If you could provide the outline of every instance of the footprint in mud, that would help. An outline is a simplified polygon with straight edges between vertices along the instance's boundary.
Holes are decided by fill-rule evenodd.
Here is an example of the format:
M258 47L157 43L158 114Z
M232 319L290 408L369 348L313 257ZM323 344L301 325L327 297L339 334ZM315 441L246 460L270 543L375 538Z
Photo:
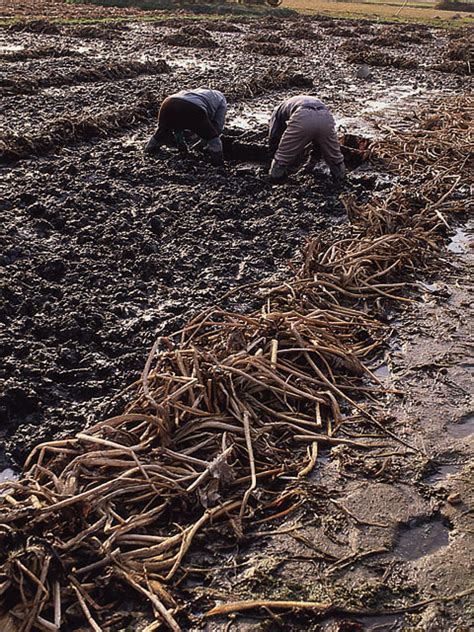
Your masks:
M400 527L394 550L394 553L400 558L406 560L415 560L433 553L443 547L447 546L449 542L449 529L439 516L419 523L410 523Z
M445 480L448 476L456 474L459 470L461 466L459 463L445 463L436 465L434 470L429 475L425 477L423 482L429 485L434 485L439 482Z
M465 438L469 436L474 433L474 413L470 413L465 415L455 423L449 425L448 430L449 434L454 437L459 438Z
M449 476L453 476L459 472L465 460L460 453L453 451L447 451L433 459L423 477L423 483L430 485L434 485L441 481L445 481Z

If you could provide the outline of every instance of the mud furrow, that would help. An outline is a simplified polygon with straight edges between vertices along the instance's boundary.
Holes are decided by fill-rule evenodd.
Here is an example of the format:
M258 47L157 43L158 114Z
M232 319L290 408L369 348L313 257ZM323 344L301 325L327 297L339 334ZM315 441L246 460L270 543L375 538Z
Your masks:
M27 48L17 51L8 52L0 54L0 61L15 62L26 61L35 59L58 58L76 56L82 56L82 53L78 51L63 47L47 46L40 47L31 49Z
M143 74L151 75L164 73L170 70L169 66L164 60L142 62L134 61L122 63L109 62L90 67L81 67L69 73L54 73L38 79L30 78L25 79L17 78L5 79L0 82L0 96L7 96L18 94L31 93L43 88L69 86L87 83L114 81L133 78Z

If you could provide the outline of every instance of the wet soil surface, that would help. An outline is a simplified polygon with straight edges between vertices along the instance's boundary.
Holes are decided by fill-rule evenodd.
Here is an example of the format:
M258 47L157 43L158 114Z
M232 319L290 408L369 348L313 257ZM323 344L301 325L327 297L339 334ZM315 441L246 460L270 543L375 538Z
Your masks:
M323 165L317 178L303 171L283 186L273 187L265 181L265 164L229 159L225 169L211 169L203 156L193 155L184 159L166 148L156 160L144 156L141 148L155 125L152 118L105 139L75 145L73 140L53 154L2 166L2 266L5 283L1 313L4 360L1 403L3 424L1 430L8 457L20 463L34 443L69 433L114 410L113 396L139 375L146 353L155 337L179 327L193 312L217 302L245 311L253 306L233 298L222 303L221 296L234 286L276 275L286 275L287 265L307 235L345 221L342 207ZM158 24L123 24L116 26L59 26L53 34L4 29L1 54L45 48L70 50L72 54L4 62L7 85L30 78L60 77L80 67L166 58L171 69L163 74L143 74L130 79L33 89L30 93L2 97L2 127L7 136L46 134L57 117L70 118L73 136L75 121L85 114L96 115L135 103L146 94L165 94L185 86L217 86L232 95L248 78L248 37L272 32L301 51L301 58L252 54L252 74L261 75L288 68L312 78L315 92L328 102L340 124L373 137L381 120L402 127L410 122L412 105L435 92L462 92L470 79L428 70L373 69L369 80L356 79L357 65L346 63L339 47L347 39L382 27L352 22L317 21L306 18L296 23L283 20L235 21L219 32L211 22L198 37L218 42L217 50L166 45L163 39L189 23L178 19ZM265 122L277 101L299 90L264 91L255 99L231 98L226 133L252 143L264 155ZM450 43L447 34L418 27L420 44L397 42L407 55L422 55L427 65ZM364 197L364 179L355 171L351 188ZM292 35L296 27L310 30L316 41ZM369 186L386 186L386 181L373 176Z
M226 292L235 287L274 276L284 278L306 236L347 222L342 205L323 164L316 177L303 170L282 186L270 186L265 177L265 135L268 118L277 101L302 89L264 90L254 98L230 97L226 136L251 145L256 161L244 153L230 152L224 169L211 168L201 154L184 158L167 148L155 159L144 156L142 148L155 126L152 116L101 140L59 145L56 153L0 166L2 194L2 299L0 314L3 358L1 394L0 468L7 479L37 442L67 435L120 409L120 391L139 376L153 339L177 328L197 311L215 304L246 312L258 305ZM308 503L297 517L270 528L293 532L254 537L267 529L264 522L235 546L235 535L216 528L216 543L190 558L181 596L193 602L193 614L200 615L214 600L268 596L274 599L346 599L347 605L371 607L464 590L469 569L469 520L473 419L468 397L472 368L465 343L470 295L466 281L470 234L460 228L450 247L448 271L443 279L426 280L419 304L394 320L398 335L377 375L409 395L388 400L395 429L421 450L416 455L380 438L384 446L366 456L339 447L324 453L308 487ZM8 86L32 77L60 77L84 66L166 59L171 69L159 75L144 74L128 79L34 89L28 94L5 95L2 100L2 135L45 135L59 116L75 120L132 105L149 93L160 95L184 87L208 85L236 95L252 73L263 75L286 69L312 77L315 93L330 105L339 124L352 133L373 139L385 125L395 129L413 128L415 106L429 103L431 95L465 92L473 80L428 69L448 48L452 39L446 32L416 27L417 43L402 36L414 33L413 27L398 27L391 53L418 58L419 68L410 71L391 67L371 68L369 79L357 78L358 65L346 62L342 43L386 32L387 27L347 21L305 19L298 21L233 21L226 32L200 22L218 49L170 46L162 40L188 23L178 19L161 25L132 23L113 29L81 30L63 25L55 35L5 30L0 56L39 48L72 53L3 62ZM300 629L348 630L371 629L447 629L468 629L461 606L435 603L422 614L358 617L340 612L323 622L305 616L288 619L237 617L230 629L249 630ZM348 188L363 201L368 189L391 187L391 179L364 163L350 172ZM267 33L278 34L280 42L302 52L300 58L247 52L249 38ZM228 629L226 621L217 621L208 630ZM200 629L191 616L188 629Z

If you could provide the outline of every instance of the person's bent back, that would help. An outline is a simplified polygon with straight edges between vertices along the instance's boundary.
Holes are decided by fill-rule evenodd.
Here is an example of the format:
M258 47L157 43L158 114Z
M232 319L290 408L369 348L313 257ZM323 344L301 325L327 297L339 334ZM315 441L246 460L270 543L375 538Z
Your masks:
M270 121L269 142L270 152L273 159L270 168L270 178L275 182L281 181L288 175L289 171L300 165L306 154L307 150L311 145L315 153L320 153L330 168L333 179L337 182L343 181L345 177L345 166L335 128L335 122L331 113L324 103L315 97L308 95L299 95L282 102L274 111Z
M210 154L212 164L223 164L223 149L220 137L224 127L227 105L226 97L220 91L200 88L192 91L181 91L165 98L161 105L158 116L158 128L145 147L145 151L151 154L156 153L163 143L174 141L181 152L187 152L187 145L183 134L183 130L189 130L205 141Z

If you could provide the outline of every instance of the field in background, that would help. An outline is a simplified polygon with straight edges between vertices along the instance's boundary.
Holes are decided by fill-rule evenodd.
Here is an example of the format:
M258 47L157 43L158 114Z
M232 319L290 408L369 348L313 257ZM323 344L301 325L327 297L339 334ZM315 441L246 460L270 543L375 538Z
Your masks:
M474 19L471 14L466 12L439 10L434 8L434 2L420 0L404 3L403 1L386 3L375 0L364 2L348 2L333 0L283 0L283 6L289 8L309 13L320 14L325 14L337 17L350 17L380 18L384 20L420 21L433 23L442 22L448 22L470 24L474 24Z

